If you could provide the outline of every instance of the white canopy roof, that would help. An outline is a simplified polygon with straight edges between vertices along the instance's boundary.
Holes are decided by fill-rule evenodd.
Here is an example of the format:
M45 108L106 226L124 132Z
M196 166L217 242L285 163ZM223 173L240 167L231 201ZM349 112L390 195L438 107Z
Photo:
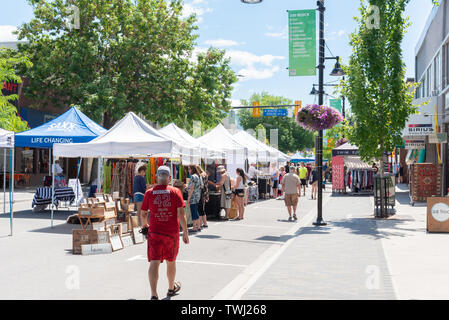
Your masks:
M173 123L171 123L158 131L163 134L179 144L179 145L190 148L193 156L198 157L214 159L219 158L223 158L223 154L217 149L206 145L190 135L190 134Z
M210 132L199 138L197 140L211 148L217 149L224 152L229 152L231 151L239 153L245 153L247 148L243 145L239 143L225 127L220 123L216 128L210 131Z
M119 121L109 130L104 134L87 143L65 144L54 144L54 155L57 157L108 157L112 158L117 157L142 157L162 153L178 155L183 150L188 150L188 148L182 148L180 145L156 130L132 112L129 112L124 118Z
M0 128L0 148L13 148L14 146L14 132L10 131Z
M240 131L233 135L234 139L240 143L248 148L248 159L250 162L263 161L273 161L277 162L279 157L279 151L273 148L258 140L250 134L244 131Z

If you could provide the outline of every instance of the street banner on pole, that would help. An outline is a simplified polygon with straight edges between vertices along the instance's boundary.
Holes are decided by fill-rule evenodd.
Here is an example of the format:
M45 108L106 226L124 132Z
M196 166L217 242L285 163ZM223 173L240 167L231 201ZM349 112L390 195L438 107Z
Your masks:
M317 54L316 53L316 10L294 10L288 12L289 18L289 76L315 76L317 63L316 58Z
M331 107L337 110L341 113L342 111L342 100L340 99L331 99L329 100L330 106Z

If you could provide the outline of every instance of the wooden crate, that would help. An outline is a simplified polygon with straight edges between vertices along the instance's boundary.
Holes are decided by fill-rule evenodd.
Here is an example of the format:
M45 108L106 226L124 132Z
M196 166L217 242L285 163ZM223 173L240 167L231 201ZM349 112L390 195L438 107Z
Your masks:
M82 254L81 246L88 244L96 244L109 243L109 234L107 231L89 230L72 230L72 254Z

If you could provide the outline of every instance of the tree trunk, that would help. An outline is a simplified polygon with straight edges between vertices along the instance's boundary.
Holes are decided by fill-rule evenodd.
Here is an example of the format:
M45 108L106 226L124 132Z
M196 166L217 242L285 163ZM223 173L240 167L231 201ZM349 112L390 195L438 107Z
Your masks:
M104 113L103 123L103 127L108 130L114 125L114 120L110 111Z

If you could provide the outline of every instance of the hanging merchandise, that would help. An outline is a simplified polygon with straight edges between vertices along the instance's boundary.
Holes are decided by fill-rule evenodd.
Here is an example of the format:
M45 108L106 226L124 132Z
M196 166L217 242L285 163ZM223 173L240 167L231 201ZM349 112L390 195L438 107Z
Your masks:
M126 161L121 160L120 162L119 160L119 179L120 183L119 188L119 196L122 198L126 198L127 190L127 165Z
M179 180L183 182L185 182L185 177L184 166L180 165L179 170Z
M111 187L111 193L118 192L119 192L120 185L119 176L119 167L117 163L113 163L113 167Z
M151 162L149 161L147 165L146 178L146 183L149 184L150 184L151 180Z
M155 184L156 182L156 160L155 158L151 158L150 160L151 164L151 184Z
M129 163L128 161L127 187L128 196L131 198L133 198L133 184L135 173L134 175L136 163L134 161L130 161Z
M158 158L158 167L163 166L163 158Z
M104 174L103 189L104 193L105 193L109 194L111 190L111 186L112 170L112 165L109 160L106 165L104 167Z

